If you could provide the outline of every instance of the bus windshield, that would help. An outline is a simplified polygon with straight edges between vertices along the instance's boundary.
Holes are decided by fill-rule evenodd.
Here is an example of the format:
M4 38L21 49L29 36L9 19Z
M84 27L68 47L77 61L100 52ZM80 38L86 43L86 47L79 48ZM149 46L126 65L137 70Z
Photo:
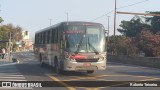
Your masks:
M71 52L78 52L76 53L85 52L93 52L97 53L99 52L103 52L105 48L105 41L104 30L102 26L88 25L90 26L84 25L80 26L67 26L65 31L66 39L66 49L70 51Z

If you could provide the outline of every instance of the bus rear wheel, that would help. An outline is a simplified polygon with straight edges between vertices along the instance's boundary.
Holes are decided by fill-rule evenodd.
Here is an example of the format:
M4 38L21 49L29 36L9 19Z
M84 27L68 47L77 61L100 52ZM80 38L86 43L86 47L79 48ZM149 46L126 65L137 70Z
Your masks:
M60 71L58 63L57 61L55 64L55 71L58 75L59 74L61 73L61 69Z
M94 73L94 70L87 70L87 73L91 74Z
M42 59L42 56L40 54L39 58L40 56L39 60L40 58L40 63L41 67L44 67L45 66Z

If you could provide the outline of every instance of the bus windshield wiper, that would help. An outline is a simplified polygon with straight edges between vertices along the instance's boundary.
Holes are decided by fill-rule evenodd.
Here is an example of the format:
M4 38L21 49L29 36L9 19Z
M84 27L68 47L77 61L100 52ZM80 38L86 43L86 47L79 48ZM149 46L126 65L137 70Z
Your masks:
M71 39L72 38L68 38L69 41L74 47L75 45Z
M88 36L88 42L89 46L91 46L93 51L95 52L93 53L99 54L99 53L94 46L90 43L89 38Z
M77 46L77 50L73 53L77 54L79 52L81 44L82 44L83 36L83 34L81 38L81 39Z

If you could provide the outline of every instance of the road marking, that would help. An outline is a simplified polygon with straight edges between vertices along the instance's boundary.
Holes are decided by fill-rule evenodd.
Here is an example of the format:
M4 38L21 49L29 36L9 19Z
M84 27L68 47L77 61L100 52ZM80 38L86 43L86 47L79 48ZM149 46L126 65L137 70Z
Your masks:
M0 81L28 81L24 79L20 80L10 79L6 80L8 79L0 79Z
M76 79L72 79L62 80L65 81L71 81L78 80L87 79L84 77L76 77Z
M21 88L15 87L0 87L0 89L3 89L1 90L6 89L32 89L34 88L26 87Z
M12 65L8 65L8 64L4 66L1 66L0 69L0 81L28 81L26 79L19 71L16 67L17 66L10 64ZM2 68L1 69L1 67L2 67Z
M126 76L134 77L147 78L153 78L155 77L145 76L141 76L127 75L97 75L93 76L78 76L73 79L68 79L63 81L70 81L79 80L86 79L90 79L94 80L92 79L97 80L104 80L106 79L98 79L101 77L113 77L111 76L116 77L116 76L121 77L128 77ZM108 81L116 81L114 80L106 80Z
M138 80L141 81L147 81L156 80L160 80L160 78L150 78L150 79Z
M135 82L143 81L152 80L160 80L160 78L156 78L148 76L141 76L127 75L99 75L91 76L90 78L90 74L89 76L85 76L79 77L80 76L76 77L76 79L63 80L65 81L69 81L78 80L86 79L90 79L94 80L92 79L99 80L103 81L101 80L106 81L118 81L116 80L108 80L102 79L98 79L96 78L103 77L109 76L107 77L116 76L121 76L125 77L129 76L134 77L147 78L147 79L136 81ZM85 88L87 90L99 90L103 88L107 88L111 87L116 86L127 84L128 84L128 82L126 83L118 84L105 87L92 88L80 87L77 88ZM74 75L74 77L75 77L75 76Z
M109 87L113 87L113 86L125 85L125 84L129 84L129 82L123 83L122 84L115 84L115 85L111 85L106 87L98 87L98 88L94 88L93 90L99 90L103 88L109 88ZM150 79L144 79L144 80L135 81L135 84L136 82L140 82L140 81L151 81L152 80L153 81L153 80L160 80L160 78L150 78ZM138 77L143 77L143 76L138 76ZM147 77L147 76L144 76L144 77ZM149 77L148 77L149 78ZM134 82L134 81L133 81Z
M51 75L47 75L49 74L46 75L52 79L52 80L56 81L70 90L76 90L76 88L74 88L71 86L65 83L59 79Z
M4 64L0 65L1 66L6 66L11 65L15 65L17 63L6 63L8 64Z
M3 75L8 76L19 76L20 77L24 75L16 75L12 74L14 75L10 74L9 75L7 74L1 74L0 72L0 76L5 76ZM17 73L15 74L20 74L18 73Z
M7 78L5 79L14 78L21 79L25 79L25 77L0 77L0 79L2 79Z

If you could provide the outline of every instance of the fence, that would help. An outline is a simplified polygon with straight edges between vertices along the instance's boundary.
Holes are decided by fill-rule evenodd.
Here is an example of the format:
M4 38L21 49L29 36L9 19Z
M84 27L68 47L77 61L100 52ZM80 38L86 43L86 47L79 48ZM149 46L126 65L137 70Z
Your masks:
M108 55L108 61L121 63L130 64L142 66L151 67L156 68L160 68L160 58L156 57L158 58L154 57L136 57L130 56L116 55Z

